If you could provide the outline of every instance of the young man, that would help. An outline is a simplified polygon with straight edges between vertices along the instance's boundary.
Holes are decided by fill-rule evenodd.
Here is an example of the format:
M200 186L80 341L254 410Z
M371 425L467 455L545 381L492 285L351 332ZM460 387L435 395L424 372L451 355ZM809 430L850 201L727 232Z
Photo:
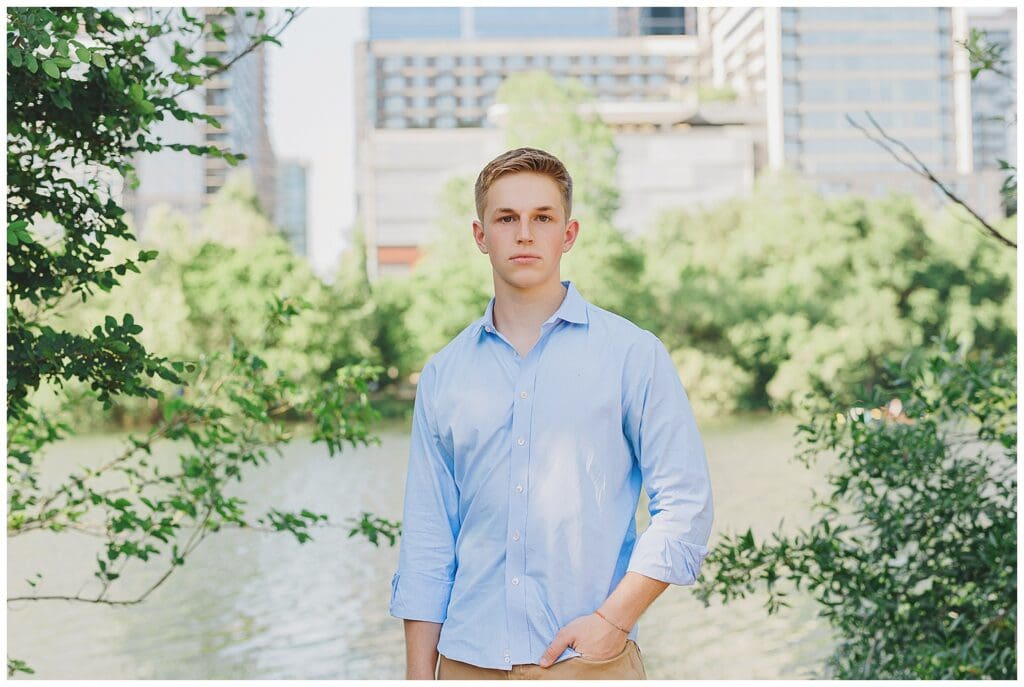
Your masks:
M392 580L390 614L405 619L407 680L438 679L537 678L598 678L647 679L636 642L638 617L669 584L693 585L705 556L713 516L711 488L703 445L688 398L666 349L656 335L584 300L571 282L560 279L560 260L577 239L579 223L571 217L573 182L560 160L541 150L520 147L490 161L476 180L475 242L491 261L495 294L484 313L426 363L416 391L398 570ZM634 519L642 483L650 498L651 525L637 538Z

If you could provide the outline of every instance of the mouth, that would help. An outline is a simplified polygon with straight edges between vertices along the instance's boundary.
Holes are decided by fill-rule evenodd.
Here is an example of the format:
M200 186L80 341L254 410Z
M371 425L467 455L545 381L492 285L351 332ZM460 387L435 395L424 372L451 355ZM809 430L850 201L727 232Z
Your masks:
M514 263L519 264L531 264L537 262L541 259L539 256L527 254L520 254L512 256L509 260Z

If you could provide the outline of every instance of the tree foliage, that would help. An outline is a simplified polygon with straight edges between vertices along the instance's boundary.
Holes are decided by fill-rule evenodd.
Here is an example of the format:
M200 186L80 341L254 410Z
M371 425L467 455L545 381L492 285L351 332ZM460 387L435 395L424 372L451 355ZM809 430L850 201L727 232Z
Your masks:
M671 350L686 347L702 351L712 369L721 365L738 368L746 374L726 376L739 408L792 409L816 379L834 385L869 384L880 374L883 358L915 350L950 327L963 342L1004 354L1016 341L1014 256L980 233L967 233L952 212L925 213L909 197L896 195L877 200L852 197L823 198L795 176L784 174L760 177L750 197L730 200L715 207L666 213L642 240L647 263L645 282L656 303L657 330ZM695 372L683 380L696 385L714 384L720 393L723 377ZM1004 231L1013 233L1013 222L1007 219Z
M783 581L814 596L822 614L838 630L839 642L827 664L833 679L1013 679L1016 675L1016 404L1016 350L996 356L938 337L935 347L886 362L884 380L869 392L862 387L851 392L820 387L809 395L802 414L809 420L799 426L802 448L798 458L808 464L827 451L838 453L838 467L829 474L830 495L815 502L818 521L792 536L774 532L769 540L756 542L752 531L723 534L706 560L697 594L707 605L713 596L728 602L764 587L770 614L787 605Z
M367 428L377 415L368 402L368 388L380 369L364 359L353 365L333 364L346 356L314 355L309 341L295 341L291 323L304 317L321 318L320 332L330 332L329 312L308 314L307 294L330 302L311 275L301 269L242 186L229 186L222 201L236 212L215 205L205 213L205 241L192 242L185 222L165 213L168 229L160 249L138 249L120 200L124 182L132 183L134 156L168 149L189 154L221 156L233 165L244 157L216 147L163 142L152 130L155 123L168 117L219 126L216 118L183 107L180 98L279 35L297 14L285 9L275 27L267 28L263 10L192 13L176 8L149 10L15 7L7 8L8 220L8 537L40 531L97 533L105 543L96 558L96 591L66 595L34 585L33 595L9 597L8 601L56 599L109 604L137 604L172 574L203 539L226 526L291 532L301 542L309 540L311 527L325 525L326 516L303 509L290 513L273 508L253 518L229 488L293 437L287 417L309 419L313 441L324 444L332 456L344 446L376 441ZM122 452L43 485L39 478L44 449L73 435L70 410L98 403L106 410L135 400L156 411L147 432L127 435ZM142 596L118 599L115 590L125 565L131 560L167 564ZM363 512L349 531L376 543L381 535L394 542L395 524ZM222 59L201 52L206 37L223 42L229 32L246 36L238 50ZM153 458L154 444L167 441L180 453L172 467ZM151 57L154 40L172 45L171 65L160 67ZM8 673L32 671L23 661L8 657Z

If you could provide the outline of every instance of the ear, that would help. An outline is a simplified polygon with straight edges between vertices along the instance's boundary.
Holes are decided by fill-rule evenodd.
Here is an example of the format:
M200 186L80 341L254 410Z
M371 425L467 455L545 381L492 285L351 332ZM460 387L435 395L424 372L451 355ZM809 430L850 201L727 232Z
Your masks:
M563 236L563 241L562 252L567 253L573 246L578 236L579 230L579 222L575 219L570 219L566 226Z
M473 220L472 227L474 239L480 251L485 254L488 252L487 247L484 241L485 236L482 224L479 220Z

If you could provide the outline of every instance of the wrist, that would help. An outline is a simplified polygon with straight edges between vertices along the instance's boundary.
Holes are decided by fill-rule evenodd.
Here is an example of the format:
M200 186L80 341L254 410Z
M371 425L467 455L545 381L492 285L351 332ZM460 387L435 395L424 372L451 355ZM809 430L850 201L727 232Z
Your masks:
M599 609L595 611L595 615L601 618L607 623L625 634L629 635L629 629L625 627L621 624L615 619L609 617Z

